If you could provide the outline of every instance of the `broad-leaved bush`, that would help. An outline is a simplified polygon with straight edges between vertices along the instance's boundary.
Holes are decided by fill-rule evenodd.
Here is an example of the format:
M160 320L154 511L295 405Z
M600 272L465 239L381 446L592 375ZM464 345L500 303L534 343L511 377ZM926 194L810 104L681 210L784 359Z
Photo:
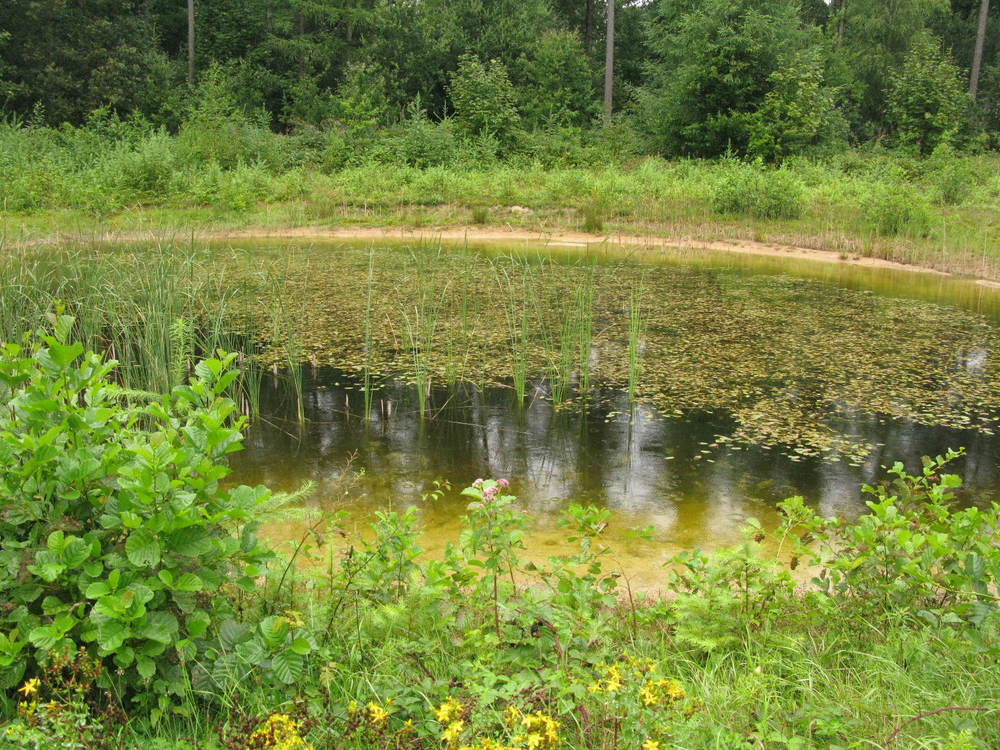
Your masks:
M30 336L0 349L0 464L0 682L6 690L37 673L51 660L84 651L104 663L101 688L150 707L157 715L184 702L192 681L201 678L189 665L211 663L236 642L235 603L242 594L253 590L271 555L256 537L255 512L271 495L264 487L226 487L226 455L241 448L241 420L225 391L236 376L232 355L200 362L191 381L148 403L130 404L113 380L116 363L87 352L70 338L74 318L53 316L53 333ZM290 624L268 624L258 635L258 664L275 669L274 655L292 641ZM299 642L295 649L309 651L308 644Z

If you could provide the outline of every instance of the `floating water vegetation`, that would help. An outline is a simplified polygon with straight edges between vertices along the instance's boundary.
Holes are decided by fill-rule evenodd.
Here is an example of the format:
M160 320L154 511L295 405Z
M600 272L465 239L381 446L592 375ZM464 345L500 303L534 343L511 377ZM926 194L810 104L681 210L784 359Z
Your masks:
M403 377L416 385L418 410L432 415L432 382L508 386L522 404L532 384L562 406L598 399L609 388L620 388L668 416L692 409L727 412L734 426L720 441L770 446L791 456L860 462L877 446L856 437L858 420L899 419L990 433L996 428L1000 403L1000 372L993 357L1000 341L997 329L988 319L944 305L882 296L809 280L708 267L658 267L633 263L555 260L538 253L504 254L412 246L331 244L249 243L242 247L160 248L86 248L24 252L19 264L7 264L0 302L0 329L7 334L35 324L57 297L71 302L87 335L98 338L121 359L143 364L127 371L148 373L135 382L155 391L161 373L178 366L169 333L178 318L191 321L194 331L238 331L254 340L254 359L286 369L293 360L333 366L359 375L369 408L384 376ZM137 335L139 321L155 322L155 356L166 363L157 369ZM286 331L278 333L271 315L278 299ZM213 336L197 333L195 347L203 350Z

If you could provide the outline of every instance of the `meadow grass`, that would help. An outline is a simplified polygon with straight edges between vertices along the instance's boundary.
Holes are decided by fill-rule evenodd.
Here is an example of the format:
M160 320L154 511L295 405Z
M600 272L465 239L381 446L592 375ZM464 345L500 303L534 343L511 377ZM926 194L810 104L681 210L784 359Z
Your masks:
M17 342L22 332L42 329L54 311L64 310L75 316L74 335L91 350L101 352L120 362L115 375L124 391L134 397L166 392L190 378L196 361L221 349L240 353L242 375L231 385L231 395L252 417L258 414L261 365L256 355L256 339L244 332L246 324L230 303L234 290L219 267L210 272L196 260L194 250L168 244L134 250L98 246L69 247L39 252L30 249L8 250L10 261L0 271L0 339Z
M852 256L876 257L993 277L1000 266L1000 163L995 155L965 156L951 152L922 159L875 149L818 158L791 158L780 169L725 159L664 161L655 157L575 166L492 162L421 168L390 163L363 163L331 170L314 154L294 151L295 140L264 133L251 150L220 162L209 155L196 158L180 140L158 132L117 139L80 129L62 132L0 124L0 232L8 242L91 232L191 232L217 229L339 225L433 227L484 223L541 230L580 230L611 235L623 232L697 239L751 240L829 250Z

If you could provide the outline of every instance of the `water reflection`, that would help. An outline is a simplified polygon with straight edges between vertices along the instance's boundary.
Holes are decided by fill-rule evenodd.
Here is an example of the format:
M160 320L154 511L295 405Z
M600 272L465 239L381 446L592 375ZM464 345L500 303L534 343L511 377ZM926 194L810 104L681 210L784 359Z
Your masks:
M312 503L326 509L334 503L347 456L357 453L354 469L364 469L360 495L352 501L352 515L363 525L375 510L420 504L427 532L423 543L433 554L456 537L464 502L455 491L436 504L420 503L433 479L446 479L460 488L480 476L505 477L536 523L530 546L540 555L566 544L557 522L559 512L571 502L605 505L615 513L610 533L626 564L655 575L651 562L695 545L710 548L736 542L741 525L752 516L769 525L777 521L775 501L799 493L825 515L854 515L864 509L860 484L877 482L885 475L881 465L902 459L914 471L921 457L963 445L969 452L954 468L966 477L970 498L993 499L998 487L998 438L977 432L928 427L869 415L853 415L845 427L877 447L861 466L811 459L796 461L775 451L720 444L716 438L732 427L723 415L694 412L682 418L663 418L647 405L629 406L623 392L597 391L592 408L560 410L538 397L518 410L509 389L491 388L484 391L464 385L432 392L433 418L420 419L410 386L390 381L378 392L371 422L362 420L363 396L341 371L322 369L307 373L306 425L298 427L286 390L270 380L263 391L264 416L248 433L245 451L233 457L236 481L292 490L308 479L318 483ZM267 530L272 538L294 538L302 529L292 525ZM652 542L630 539L629 528L653 526Z

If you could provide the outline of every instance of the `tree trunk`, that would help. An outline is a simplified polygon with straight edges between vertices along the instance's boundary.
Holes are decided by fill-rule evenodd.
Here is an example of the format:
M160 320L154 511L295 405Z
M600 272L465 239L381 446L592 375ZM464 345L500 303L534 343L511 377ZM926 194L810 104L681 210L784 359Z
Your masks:
M615 0L607 0L607 31L605 65L604 100L604 121L606 125L610 124L613 106L614 53L615 33Z
M188 39L188 84L193 85L195 74L195 19L194 0L187 0Z
M584 43L588 53L590 50L590 44L592 36L593 10L593 6L594 0L586 0L586 6L584 24Z
M989 0L981 0L979 17L976 40L970 78L969 93L974 100L977 94L981 69L984 45L987 26L989 7Z

